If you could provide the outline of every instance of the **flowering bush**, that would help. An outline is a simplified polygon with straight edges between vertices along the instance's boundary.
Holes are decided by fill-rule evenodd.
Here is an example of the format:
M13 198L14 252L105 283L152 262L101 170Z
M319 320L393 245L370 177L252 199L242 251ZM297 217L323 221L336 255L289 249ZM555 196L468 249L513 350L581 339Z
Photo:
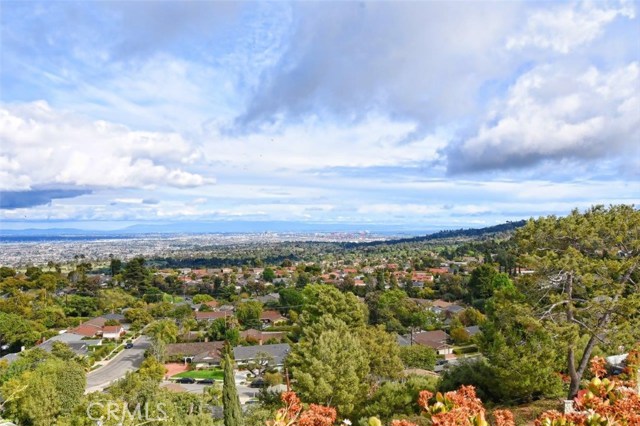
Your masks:
M573 413L563 414L554 410L543 413L535 422L535 426L640 426L640 396L634 388L636 382L606 378L605 360L595 356L591 363L591 371L594 377L574 400L574 406L578 411ZM422 416L426 417L432 426L489 426L484 406L476 394L473 386L462 386L456 391L434 394L425 390L419 393L418 404L422 411ZM286 406L279 410L275 420L268 422L268 426L332 426L336 419L336 410L330 407L311 404L307 410L303 409L299 399L293 392L284 392L281 397ZM494 410L493 415L495 421L493 426L515 426L513 414L507 410ZM406 420L393 420L390 426L418 426L414 423ZM370 426L382 426L382 422L373 416L368 422Z
M285 406L276 412L276 419L267 422L267 426L329 426L333 425L336 419L336 411L334 408L313 404L310 405L308 409L304 409L299 399L295 393L288 391L281 394L281 399Z
M640 397L634 388L628 386L636 383L632 381L625 382L617 379L605 378L606 372L604 359L595 356L591 362L590 370L595 377L588 383L586 388L580 391L574 401L574 407L579 411L575 413L563 414L556 411L549 411L542 414L535 422L536 426L640 426Z

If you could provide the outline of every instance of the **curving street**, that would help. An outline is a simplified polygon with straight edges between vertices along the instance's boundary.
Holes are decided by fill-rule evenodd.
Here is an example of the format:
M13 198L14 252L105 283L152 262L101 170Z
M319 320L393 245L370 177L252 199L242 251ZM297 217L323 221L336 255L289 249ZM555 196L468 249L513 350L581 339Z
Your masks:
M144 354L150 345L148 338L143 336L134 342L133 348L123 350L113 359L107 364L87 374L86 393L101 391L113 382L125 376L128 371L133 371L137 370L144 359Z

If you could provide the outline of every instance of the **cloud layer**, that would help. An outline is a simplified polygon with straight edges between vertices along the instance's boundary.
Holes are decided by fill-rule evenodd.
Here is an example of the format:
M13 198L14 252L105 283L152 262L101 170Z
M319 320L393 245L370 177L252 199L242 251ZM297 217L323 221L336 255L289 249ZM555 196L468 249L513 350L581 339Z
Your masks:
M539 2L295 2L291 3L155 2L78 2L6 3L1 18L3 72L0 76L0 218L4 225L32 221L131 221L237 219L416 224L478 224L548 213L560 214L595 203L640 203L640 54L637 3L612 1L559 3Z

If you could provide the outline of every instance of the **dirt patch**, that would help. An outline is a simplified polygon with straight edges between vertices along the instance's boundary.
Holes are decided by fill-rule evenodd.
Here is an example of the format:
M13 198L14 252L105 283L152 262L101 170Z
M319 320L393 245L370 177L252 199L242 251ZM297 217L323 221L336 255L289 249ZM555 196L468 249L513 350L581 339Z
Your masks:
M165 376L171 377L175 375L183 372L188 371L188 365L184 365L183 363L168 363L164 365L167 370L167 373L165 373Z

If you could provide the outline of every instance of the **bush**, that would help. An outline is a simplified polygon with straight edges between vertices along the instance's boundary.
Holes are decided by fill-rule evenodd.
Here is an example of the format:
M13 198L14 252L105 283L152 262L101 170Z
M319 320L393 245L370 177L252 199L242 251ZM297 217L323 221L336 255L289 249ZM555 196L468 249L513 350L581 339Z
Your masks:
M400 347L400 356L406 368L417 368L429 370L433 370L436 360L436 352L431 348L419 345L413 345L407 346Z
M268 372L264 374L264 379L266 383L269 387L279 385L283 383L283 378L281 373L276 371L277 372Z

